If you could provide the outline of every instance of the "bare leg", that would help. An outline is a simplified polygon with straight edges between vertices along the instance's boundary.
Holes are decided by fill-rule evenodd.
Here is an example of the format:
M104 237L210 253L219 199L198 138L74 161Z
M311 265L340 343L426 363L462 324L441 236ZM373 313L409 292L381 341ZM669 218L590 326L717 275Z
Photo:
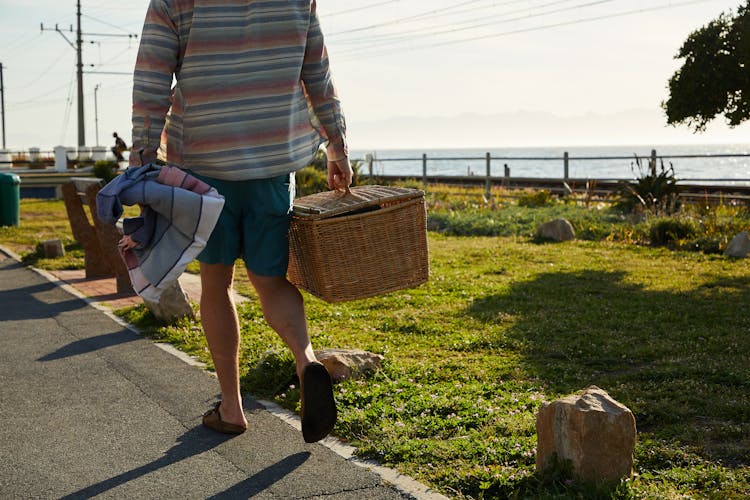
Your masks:
M298 376L301 378L302 371L306 365L316 360L308 332L303 299L299 291L284 277L257 276L248 270L248 276L259 296L266 321L276 331L292 352L295 358Z
M243 410L239 382L239 356L240 328L232 291L234 266L228 266L221 264L208 264L200 263L200 271L202 290L200 304L201 320L215 367L222 394L220 413L223 421L234 424L246 426L247 422Z
M330 375L322 364L312 364L316 359L311 344L308 332L303 300L299 291L284 277L268 277L258 276L248 271L248 276L258 293L266 320L285 342L295 357L297 372L300 381L301 413L301 424L304 440L309 443L318 441L330 433L336 422L337 412Z

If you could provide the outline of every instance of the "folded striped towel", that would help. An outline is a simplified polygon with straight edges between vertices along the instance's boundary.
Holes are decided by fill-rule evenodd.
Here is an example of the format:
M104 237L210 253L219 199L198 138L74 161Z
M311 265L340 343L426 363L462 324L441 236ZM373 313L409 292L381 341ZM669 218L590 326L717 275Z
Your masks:
M217 222L224 204L224 198L214 188L176 167L150 164L139 167L131 167L108 183L97 195L97 216L106 223L116 224L123 212L123 205L131 206L138 204L141 208L141 216L123 219L124 238L130 245L120 245L120 253L128 269L130 278L135 291L146 300L158 301L161 293L177 280L187 266L204 248Z

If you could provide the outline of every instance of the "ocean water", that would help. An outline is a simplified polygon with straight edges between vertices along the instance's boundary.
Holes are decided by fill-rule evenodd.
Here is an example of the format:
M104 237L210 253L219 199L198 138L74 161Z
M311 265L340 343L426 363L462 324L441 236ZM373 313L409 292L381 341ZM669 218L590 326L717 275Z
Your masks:
M656 150L658 167L673 168L676 177L682 182L750 185L750 144L703 145L617 146L513 148L467 149L444 149L352 150L351 158L364 161L367 155L373 155L373 173L377 175L398 175L422 177L422 155L427 154L427 175L486 175L486 153L491 153L490 175L500 177L505 175L506 165L512 177L549 178L564 178L564 152L569 154L568 177L580 179L634 179L647 170L652 150ZM363 162L362 171L367 173L367 164ZM636 158L641 159L639 168Z

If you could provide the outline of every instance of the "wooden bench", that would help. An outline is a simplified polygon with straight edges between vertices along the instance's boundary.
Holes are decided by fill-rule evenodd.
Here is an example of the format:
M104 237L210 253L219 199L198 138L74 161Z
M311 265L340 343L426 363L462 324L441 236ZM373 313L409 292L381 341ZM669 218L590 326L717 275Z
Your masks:
M134 293L127 269L119 253L117 245L122 236L120 229L115 226L103 223L97 216L96 195L103 186L103 180L96 178L73 178L61 186L64 201L73 236L84 247L85 274L87 278L116 277L118 293ZM89 214L85 213L87 205Z

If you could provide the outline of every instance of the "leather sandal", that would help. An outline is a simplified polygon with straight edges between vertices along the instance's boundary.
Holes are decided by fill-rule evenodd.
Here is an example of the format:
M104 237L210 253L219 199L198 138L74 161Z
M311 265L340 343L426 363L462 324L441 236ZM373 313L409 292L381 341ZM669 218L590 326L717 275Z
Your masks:
M214 407L205 413L202 418L202 423L204 426L221 433L236 435L244 433L248 427L222 421L219 409L221 402L217 402Z
M314 443L326 437L332 430L335 424L337 416L336 404L333 394L333 388L331 378L325 366L318 362L312 362L303 369L300 392L301 396L301 424L304 441L308 443Z

